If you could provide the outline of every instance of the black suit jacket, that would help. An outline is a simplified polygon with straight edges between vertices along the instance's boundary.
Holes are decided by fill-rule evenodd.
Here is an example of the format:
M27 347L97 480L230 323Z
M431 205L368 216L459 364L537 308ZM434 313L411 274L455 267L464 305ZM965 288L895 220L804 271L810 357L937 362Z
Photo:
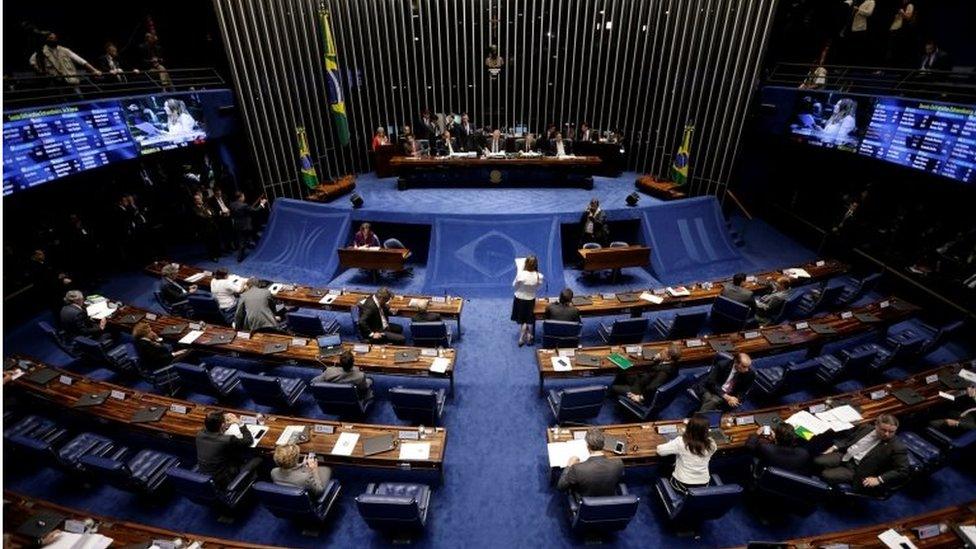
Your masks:
M888 441L881 441L870 451L863 458L854 469L854 478L852 484L855 488L860 487L864 478L876 476L881 478L884 485L897 486L905 482L910 474L908 454L907 448L901 440L896 437ZM834 443L838 451L843 454L854 444L869 433L875 428L873 424L864 424L853 430L850 435Z
M719 355L708 374L699 387L699 394L702 394L701 388L716 395L723 395L722 386L728 378L730 372L733 367L733 358L723 353ZM751 388L755 378L755 371L752 369L744 373L737 372L733 380L733 385L732 389L728 394L740 398Z
M722 296L737 302L745 304L755 309L755 298L752 291L739 286L736 286L730 282L724 285L721 295Z
M976 406L976 400L964 394L964 395L956 397L952 404L951 411L946 417L950 419L957 419L960 423L959 428L967 430L972 430L976 429L976 412L971 412L964 416L960 415Z
M372 296L365 300L360 309L358 324L359 330L363 337L368 338L372 332L384 332L380 311ZM388 306L384 305L383 310L389 320L390 311Z
M443 156L449 154L447 143L443 138L437 140L436 145L437 154ZM451 149L455 152L460 152L461 150L458 145L458 140L452 137L450 141L451 143Z
M60 316L61 327L69 337L86 336L90 337L95 336L101 333L99 323L93 320L88 316L87 311L73 304L68 304L61 309Z
M468 129L466 131L463 125L458 125L456 132L452 131L452 135L456 137L459 145L461 146L463 150L467 150L475 148L475 144L471 141L477 129L469 123Z
M580 322L581 318L578 309L574 306L570 304L566 305L557 302L548 304L545 310L544 318L548 320L552 320L572 322Z
M198 432L195 439L196 445L198 466L199 472L212 474L215 483L221 487L225 487L236 477L242 465L244 454L252 443L253 439L251 433L245 426L240 425L243 437L239 439L233 436L210 432L204 429Z
M745 445L754 455L759 465L765 467L775 467L799 474L807 474L811 463L811 456L809 451L805 448L797 446L783 446L764 439L760 439L757 435L753 434L747 440Z
M617 485L623 474L624 468L623 462L619 459L599 455L591 457L585 461L564 469L558 481L557 488L561 490L568 490L583 497L596 497L616 495Z
M154 371L169 365L173 359L173 355L169 347L162 343L142 338L137 338L134 343L142 366L147 370Z

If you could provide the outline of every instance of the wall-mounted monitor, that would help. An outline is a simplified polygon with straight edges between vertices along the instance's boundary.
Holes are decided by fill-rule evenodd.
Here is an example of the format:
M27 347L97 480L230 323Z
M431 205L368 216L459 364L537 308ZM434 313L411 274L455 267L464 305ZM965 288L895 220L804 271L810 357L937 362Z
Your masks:
M867 98L845 94L808 92L798 95L789 126L789 135L796 141L827 148L834 148L850 152L856 151L871 109L871 101Z
M207 137L200 98L195 94L183 94L178 96L170 95L154 95L123 99L120 103L130 132L139 149L140 153L144 155L186 146L192 143L203 143Z

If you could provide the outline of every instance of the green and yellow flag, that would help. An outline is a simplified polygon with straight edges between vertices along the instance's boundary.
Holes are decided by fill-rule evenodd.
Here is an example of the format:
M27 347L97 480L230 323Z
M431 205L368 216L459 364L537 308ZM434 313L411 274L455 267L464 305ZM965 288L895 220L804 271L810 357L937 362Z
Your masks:
M682 142L675 156L672 166L672 178L677 185L682 185L687 182L690 157L690 151L691 137L695 126L685 125Z
M306 133L304 127L297 127L296 130L298 142L301 168L302 180L311 190L318 186L318 179L316 170L312 161Z
M329 12L321 8L319 12L325 52L324 57L325 61L327 90L330 109L333 115L337 135L339 143L344 146L349 144L350 136L338 65L338 56L331 26L331 20Z

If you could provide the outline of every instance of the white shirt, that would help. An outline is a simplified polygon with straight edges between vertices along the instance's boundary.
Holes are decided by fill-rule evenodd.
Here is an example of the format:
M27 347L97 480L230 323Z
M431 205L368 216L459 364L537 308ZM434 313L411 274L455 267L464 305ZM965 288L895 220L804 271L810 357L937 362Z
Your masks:
M872 429L869 434L866 435L849 447L842 458L843 463L852 460L859 462L881 441L876 430Z
M657 454L661 456L676 455L676 462L673 475L675 479L685 484L698 485L708 484L710 480L709 467L709 462L716 449L715 443L702 457L691 452L685 444L681 436L656 447Z
M387 318L383 307L378 301L378 300L374 294L372 297L374 303L377 307L381 320L383 329L386 330L389 326Z
M227 206L225 204L222 198L223 197L220 197L215 200L222 214L229 214L229 210Z
M732 383L736 373L734 365L731 369L728 377L721 387L724 394L728 394L732 388Z
M518 273L513 282L513 286L515 290L514 294L516 298L524 300L535 300L538 291L542 283L544 278L542 274L538 272L532 272L523 270Z
M220 309L228 309L237 305L237 295L242 291L243 279L240 279L236 282L228 278L223 279L212 279L210 287L211 294L217 302Z
M857 8L854 12L851 27L851 32L862 32L867 30L867 24L868 18L872 15L875 8L875 0L864 0Z
M564 146L562 141L557 141L556 144L556 156L564 156L566 155Z

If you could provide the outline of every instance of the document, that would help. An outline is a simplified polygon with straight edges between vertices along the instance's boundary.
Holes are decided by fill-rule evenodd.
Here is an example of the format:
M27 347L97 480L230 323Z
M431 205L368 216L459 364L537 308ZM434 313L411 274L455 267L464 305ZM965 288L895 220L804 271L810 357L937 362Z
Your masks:
M961 369L958 374L962 378L972 383L976 383L976 373L970 371L965 369Z
M917 549L917 546L907 537L899 533L893 529L888 529L877 536L880 541L886 546L892 549L903 549L907 548L912 549Z
M805 270L801 268L789 268L783 270L783 274L789 277L794 279L803 278L811 278L811 275Z
M89 317L95 320L100 320L111 316L115 311L115 309L110 307L108 300L103 299L87 306L86 311Z
M650 302L654 304L659 304L663 302L665 298L646 291L640 294L640 299Z
M829 424L819 419L807 411L803 410L794 414L785 421L794 427L797 435L806 440L810 440L815 436L830 430Z
M328 305L332 304L335 300L337 296L334 294L327 294L321 299L319 301L320 304Z
M83 534L66 532L62 531L53 543L43 546L47 549L103 549L108 547L113 543L113 539L97 533L87 533Z
M187 345L191 344L199 338L205 332L202 330L192 330L189 332L179 340L179 343Z
M201 271L186 278L185 281L191 283L195 283L199 281L205 277L206 273L202 271Z
M253 439L251 445L252 448L257 446L257 445L260 440L269 429L266 425L247 424L243 426L250 431ZM243 435L238 424L232 424L223 434L233 436L242 440Z
M676 287L667 287L666 291L672 296L675 297L687 296L690 295L690 291L686 287L682 286Z
M429 460L430 456L430 442L400 442L400 448L399 459L412 461L423 460Z
M555 467L562 468L566 467L569 459L574 456L579 458L580 462L588 460L589 452L584 438L563 442L548 443L547 448L550 467Z
M352 453L359 439L360 435L356 433L345 432L340 434L331 452L334 455L350 456Z
M567 371L572 371L572 361L566 357L562 357L556 356L551 358L553 369L558 372Z
M276 441L276 445L285 445L298 442L294 442L305 430L306 426L300 425L290 425L285 427L281 434Z
M410 298L408 305L409 308L415 308L426 307L428 304L428 300L420 298Z
M428 370L435 373L445 373L450 365L450 359L443 357L437 357L433 359L433 360Z

